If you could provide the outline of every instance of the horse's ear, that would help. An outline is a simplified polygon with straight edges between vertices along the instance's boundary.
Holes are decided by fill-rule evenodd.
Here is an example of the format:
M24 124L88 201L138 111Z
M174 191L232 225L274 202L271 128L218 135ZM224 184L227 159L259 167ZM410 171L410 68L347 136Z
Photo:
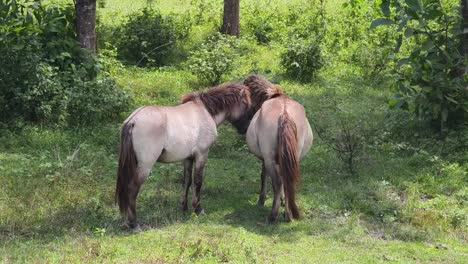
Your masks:
M241 96L243 97L244 101L250 109L251 103L251 95L248 87L246 86L244 86L241 91Z

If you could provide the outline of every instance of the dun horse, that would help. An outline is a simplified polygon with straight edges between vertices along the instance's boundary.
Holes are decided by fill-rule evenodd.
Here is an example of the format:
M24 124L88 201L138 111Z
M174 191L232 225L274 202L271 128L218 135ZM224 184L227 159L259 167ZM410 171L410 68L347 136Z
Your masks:
M200 202L200 191L202 184L203 171L206 163L210 146L214 143L217 137L217 126L226 120L233 124L240 133L245 133L248 126L248 113L250 106L250 98L249 89L243 85L230 83L220 86L199 94L193 93L185 96L181 105L172 107L164 106L148 106L142 107L133 112L122 125L121 132L120 154L116 190L116 201L129 227L135 231L140 231L136 216L136 200L140 188L149 174L156 161L167 163L183 161L184 167L184 192L181 203L182 210L188 211L187 200L188 192L192 182L192 170L194 166L194 180L192 205L196 214L203 213Z
M310 150L313 139L312 131L303 106L286 96L279 87L272 84L263 77L256 75L252 75L245 80L244 84L249 87L253 102L250 115L254 114L247 131L247 143L251 152L263 161L261 177L262 185L258 205L264 205L266 194L266 174L271 178L274 193L273 206L269 221L273 222L278 218L281 196L284 190L285 202L285 215L287 220L300 218L299 210L295 201L296 184L300 181L299 162Z

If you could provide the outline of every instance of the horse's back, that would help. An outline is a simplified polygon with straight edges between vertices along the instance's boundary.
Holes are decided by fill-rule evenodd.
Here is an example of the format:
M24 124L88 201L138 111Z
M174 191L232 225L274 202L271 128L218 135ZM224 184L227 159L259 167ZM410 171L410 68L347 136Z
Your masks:
M188 102L178 106L167 108L166 113L168 117L167 124L167 140L165 146L165 157L162 157L162 161L166 162L170 162L180 157L186 158L190 156L196 155L200 152L206 152L212 144L216 141L217 135L217 129L212 117L209 114L204 107L195 102Z
M216 125L210 115L202 106L195 102L189 102L176 106L150 106L142 107L133 112L126 121L133 123L133 134L132 139L137 157L139 161L144 160L153 161L157 160L161 162L177 162L202 152L206 152L211 145L215 142L217 135Z

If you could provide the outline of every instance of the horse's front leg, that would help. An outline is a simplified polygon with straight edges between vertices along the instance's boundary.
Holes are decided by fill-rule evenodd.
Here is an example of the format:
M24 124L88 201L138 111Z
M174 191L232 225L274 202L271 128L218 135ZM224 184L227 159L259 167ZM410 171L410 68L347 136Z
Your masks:
M188 210L187 199L188 201L188 194L190 187L192 183L192 179L193 163L193 158L188 158L184 160L184 192L181 203L181 208L183 212L187 212Z
M265 163L262 161L261 182L261 187L259 199L257 205L260 206L264 206L264 205L266 198L266 176L265 167Z
M205 211L201 208L200 199L200 193L202 185L204 168L207 161L208 152L204 154L196 155L195 159L194 164L195 162L194 176L193 195L192 204L194 211L197 215L203 215Z

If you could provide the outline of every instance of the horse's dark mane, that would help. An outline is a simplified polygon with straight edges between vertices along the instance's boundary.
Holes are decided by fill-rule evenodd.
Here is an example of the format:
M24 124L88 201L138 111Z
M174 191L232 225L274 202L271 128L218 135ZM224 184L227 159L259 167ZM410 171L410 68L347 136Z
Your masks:
M182 103L184 103L198 99L202 102L209 113L213 116L218 114L223 111L231 111L234 106L240 104L244 100L248 104L250 104L250 97L247 93L248 93L248 89L244 85L235 83L227 83L208 90L204 92L198 93L196 92L185 95L182 99Z
M267 100L284 95L282 89L278 86L272 83L262 76L254 74L248 77L243 83L249 88L251 96L252 101L252 105L251 110L253 114L259 110L264 102Z

